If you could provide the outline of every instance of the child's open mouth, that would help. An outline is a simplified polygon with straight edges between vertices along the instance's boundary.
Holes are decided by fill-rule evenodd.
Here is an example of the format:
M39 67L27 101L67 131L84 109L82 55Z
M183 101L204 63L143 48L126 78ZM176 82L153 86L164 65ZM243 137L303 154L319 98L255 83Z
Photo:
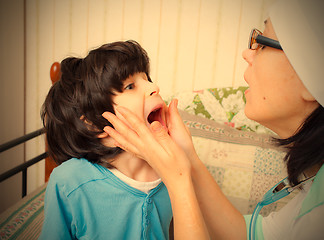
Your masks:
M147 118L147 122L150 124L155 121L161 122L160 123L164 126L166 126L165 121L163 117L164 111L163 113L163 108L162 106L158 106L158 107L152 110L150 114L149 114Z

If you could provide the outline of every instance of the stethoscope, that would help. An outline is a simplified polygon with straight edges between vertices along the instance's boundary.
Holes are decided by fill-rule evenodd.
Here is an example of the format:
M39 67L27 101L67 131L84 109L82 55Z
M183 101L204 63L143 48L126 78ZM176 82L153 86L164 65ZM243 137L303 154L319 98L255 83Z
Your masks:
M294 186L290 186L287 178L285 178L278 183L274 186L267 192L266 193L263 198L256 206L252 215L250 223L249 234L249 238L250 240L254 240L255 238L255 232L257 216L258 216L260 211L261 211L262 207L268 205L277 201L288 195L296 189L300 187L306 183L314 179L315 176L312 176L312 177L304 179Z

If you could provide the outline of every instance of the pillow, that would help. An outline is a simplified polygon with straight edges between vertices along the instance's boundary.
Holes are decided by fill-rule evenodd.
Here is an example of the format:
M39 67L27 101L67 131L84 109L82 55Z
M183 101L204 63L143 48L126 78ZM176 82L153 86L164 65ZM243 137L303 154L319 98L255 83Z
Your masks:
M210 88L198 91L189 91L181 92L164 97L167 104L171 101L172 98L176 98L179 100L178 107L180 109L195 115L203 117L223 124L224 123L239 130L256 132L261 133L272 133L272 131L263 126L258 123L247 118L244 113L245 101L246 103L244 92L248 87L243 86L235 88L231 87L221 88Z
M242 131L226 125L180 110L181 116L184 122L191 132L195 148L198 155L222 190L235 207L243 214L251 214L257 204L271 187L287 176L285 166L283 159L285 152L272 144L271 135L258 133L249 131ZM288 202L295 194L293 193L287 197L263 208L261 213L264 217L274 210L278 210Z

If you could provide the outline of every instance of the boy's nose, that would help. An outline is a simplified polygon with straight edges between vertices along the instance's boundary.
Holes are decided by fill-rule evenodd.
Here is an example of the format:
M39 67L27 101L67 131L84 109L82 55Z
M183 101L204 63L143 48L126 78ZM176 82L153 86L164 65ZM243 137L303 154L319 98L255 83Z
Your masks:
M148 86L147 93L148 96L152 96L158 94L159 94L160 91L158 86L154 83L150 82L148 82Z

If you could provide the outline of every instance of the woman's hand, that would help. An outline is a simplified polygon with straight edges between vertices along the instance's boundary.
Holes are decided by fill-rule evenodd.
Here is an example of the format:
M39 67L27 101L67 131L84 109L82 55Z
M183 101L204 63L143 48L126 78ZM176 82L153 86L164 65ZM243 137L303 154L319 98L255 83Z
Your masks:
M150 128L134 114L130 111L120 107L116 110L122 115L123 121L110 112L106 112L102 115L113 125L115 129L108 127L103 128L105 132L116 141L116 146L120 147L126 151L130 152L146 160L154 169L162 179L168 190L171 201L174 220L175 239L209 239L208 233L199 205L196 195L191 176L191 163L189 159L190 154L195 153L189 132L186 128L181 119L176 107L176 101L172 101L168 110L167 122L168 130L156 121L151 124Z
M167 125L169 133L169 134L178 146L182 148L187 155L191 162L195 159L196 159L197 155L192 141L192 137L189 130L185 125L178 111L177 107L178 101L177 99L173 99L170 104L168 109L167 116Z
M167 119L170 137L166 128L156 121L151 124L150 129L134 114L126 108L119 107L117 110L122 116L126 122L124 122L117 117L113 113L106 112L102 115L114 126L115 129L107 126L103 130L116 141L116 146L120 147L126 151L130 152L141 158L145 159L155 170L163 180L166 185L174 185L178 178L182 176L186 176L190 177L191 164L184 150L194 151L190 136L179 115L176 109L176 101L172 101L167 114ZM177 144L178 142L182 143L181 148ZM177 115L175 115L175 110Z

